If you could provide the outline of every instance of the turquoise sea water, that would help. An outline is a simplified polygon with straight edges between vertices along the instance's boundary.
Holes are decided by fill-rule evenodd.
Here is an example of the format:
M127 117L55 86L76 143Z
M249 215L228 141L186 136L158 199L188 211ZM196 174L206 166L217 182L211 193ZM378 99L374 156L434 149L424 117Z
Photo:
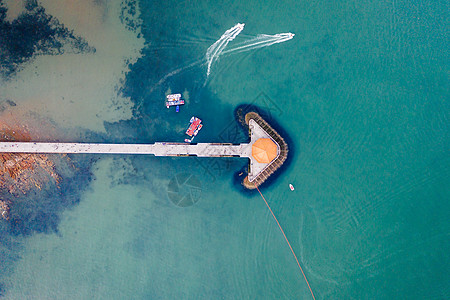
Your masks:
M449 225L450 129L448 93L448 4L443 1L295 1L275 2L241 1L239 2L126 1L122 10L111 3L81 1L76 9L65 11L54 1L40 1L47 12L91 46L59 55L34 53L15 73L3 76L0 98L13 100L19 107L52 122L62 130L60 140L126 142L182 141L186 124L193 114L203 119L204 127L195 141L245 141L245 136L235 124L233 112L237 106L250 103L263 109L290 137L291 162L263 191L297 255L317 299L446 299L450 298ZM57 231L38 229L26 234L9 233L11 226L1 219L2 232L0 295L10 299L310 299L310 292L282 235L259 194L244 192L235 176L246 164L245 160L84 155L72 158L84 167L78 177L71 177L66 197L78 198L57 212ZM247 25L229 47L262 34L295 33L293 40L247 52L222 55L207 79L204 59L207 48L238 22ZM178 114L162 105L166 91L181 91L188 101ZM86 81L86 73L99 74ZM295 191L291 193L287 184L294 183ZM167 74L182 69L162 82ZM44 90L35 97L36 86Z

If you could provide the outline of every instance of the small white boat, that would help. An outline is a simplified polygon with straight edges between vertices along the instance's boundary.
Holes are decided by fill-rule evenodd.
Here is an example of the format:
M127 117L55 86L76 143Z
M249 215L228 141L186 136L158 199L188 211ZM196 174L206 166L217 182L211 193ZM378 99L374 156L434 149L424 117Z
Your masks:
M295 189L293 185L291 184L289 184L289 187L291 191L294 191Z
M175 101L180 99L181 98L181 94L170 94L165 97L169 100L167 101Z
M177 106L177 113L179 110L179 105L184 105L185 103L183 99L181 99L181 94L170 94L165 97L167 97L167 101L165 103L167 108L171 107L172 106Z

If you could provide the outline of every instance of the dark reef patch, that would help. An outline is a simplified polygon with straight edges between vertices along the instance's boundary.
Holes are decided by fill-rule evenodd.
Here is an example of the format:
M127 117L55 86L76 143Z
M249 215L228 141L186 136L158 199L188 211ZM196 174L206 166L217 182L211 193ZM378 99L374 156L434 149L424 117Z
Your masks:
M7 108L16 106L16 103L14 101L7 99L5 100L0 100L0 113L1 113L7 109Z
M78 156L74 156L68 164L60 163L56 163L56 170L62 179L59 183L50 182L39 189L34 189L25 194L15 197L4 190L0 190L0 198L11 200L11 215L9 221L0 218L0 298L6 294L6 288L2 283L13 271L14 262L20 259L20 255L23 245L24 238L37 233L58 233L58 227L61 215L65 210L71 208L80 201L80 196L88 186L92 178L91 168L96 159L89 155Z
M198 94L202 93L206 72L201 65L194 62L204 59L204 52L213 41L193 38L192 33L186 32L185 18L161 18L161 16L174 9L173 3L159 2L157 6L151 1L140 1L139 5L140 9L140 19L144 24L140 29L147 43L146 47L142 51L142 56L137 63L130 65L130 71L127 75L123 90L124 95L129 96L139 107L140 112L150 115L157 115L161 113L160 106L150 105L156 98L161 99L169 87L174 91L181 92L187 89L190 95L190 102L196 102L200 98ZM126 0L122 14L134 16L136 12L134 8L135 4L133 0ZM123 21L127 25L127 20L123 16ZM145 24L152 24L146 27Z
M21 65L29 60L36 55L57 55L66 52L76 53L89 52L95 52L95 49L88 44L83 38L75 36L73 32L68 29L55 18L47 14L42 6L40 6L36 0L26 0L25 11L11 22L7 21L7 9L1 0L0 1L0 76L6 78L20 70Z
M121 5L121 9L120 18L121 22L125 25L128 30L136 32L136 28L140 25L141 20L135 18L137 11L136 4L137 6L136 0L124 0Z
M11 205L11 214L10 219L7 223L9 232L13 235L21 235L25 236L33 234L34 232L43 233L48 233L57 232L61 213L67 208L73 207L73 205L79 202L79 198L81 193L88 184L92 176L90 169L92 163L85 157L76 157L76 161L72 160L68 164L58 163L56 170L63 179L58 183L51 181L40 189L34 189L18 197L14 197L5 191L1 191L0 196L6 199L10 199Z

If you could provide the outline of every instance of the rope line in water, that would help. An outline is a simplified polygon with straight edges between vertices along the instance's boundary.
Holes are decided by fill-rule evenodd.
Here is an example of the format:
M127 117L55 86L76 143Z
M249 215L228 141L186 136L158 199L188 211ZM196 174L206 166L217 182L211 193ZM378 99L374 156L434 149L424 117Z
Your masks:
M313 299L315 300L315 297L309 283L296 255L281 226L273 212L268 203L261 192L256 184L254 185L263 199L270 212L278 225L278 226L284 237L293 255L302 274L304 278L311 293Z

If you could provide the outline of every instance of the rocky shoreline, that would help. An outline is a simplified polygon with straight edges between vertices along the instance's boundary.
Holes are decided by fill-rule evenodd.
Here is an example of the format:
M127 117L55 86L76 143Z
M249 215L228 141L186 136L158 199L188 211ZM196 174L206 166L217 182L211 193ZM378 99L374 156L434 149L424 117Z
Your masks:
M41 154L13 153L2 153L0 156L0 219L9 220L13 218L14 204L16 199L33 191L39 191L45 187L49 182L54 182L57 186L61 180L61 176L57 173L55 163L49 156ZM32 136L37 134L28 130L28 127L21 125L14 119L3 118L0 122L0 141L30 141Z

